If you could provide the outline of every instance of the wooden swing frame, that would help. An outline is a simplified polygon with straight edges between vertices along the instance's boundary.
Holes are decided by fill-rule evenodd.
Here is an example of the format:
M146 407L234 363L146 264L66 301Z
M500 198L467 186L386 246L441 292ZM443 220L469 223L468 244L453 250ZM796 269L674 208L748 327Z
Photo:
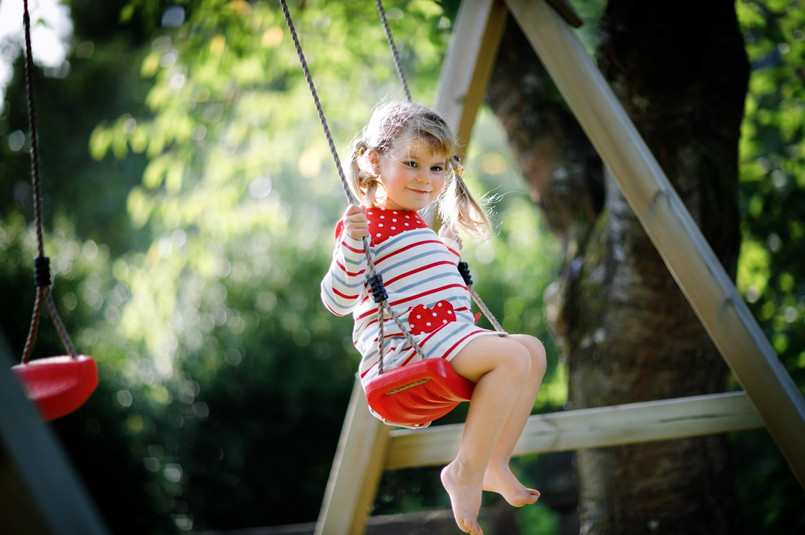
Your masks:
M477 111L482 103L509 11L513 15L614 178L678 284L744 391L531 416L515 451L515 455L599 447L721 433L766 427L802 486L805 481L805 399L784 367L699 229L604 78L568 24L579 20L562 0L481 0L462 3L441 75L435 107L462 140L469 140ZM356 380L316 527L315 534L364 533L383 470L442 464L454 459L463 425L440 426L418 431L390 430L367 411L361 386Z

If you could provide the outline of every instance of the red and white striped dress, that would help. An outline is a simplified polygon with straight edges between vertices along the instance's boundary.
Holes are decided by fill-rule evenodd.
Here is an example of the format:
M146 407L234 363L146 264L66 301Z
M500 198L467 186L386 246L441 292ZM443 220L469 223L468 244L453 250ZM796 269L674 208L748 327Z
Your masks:
M420 345L427 358L452 358L468 343L479 336L498 335L502 333L477 327L471 309L471 297L464 281L457 269L459 246L455 241L445 243L416 212L367 208L372 252L377 272L382 276L391 306ZM321 297L324 304L333 313L341 317L352 312L354 319L353 342L362 356L359 372L363 385L378 374L378 310L366 281L366 261L362 241L353 239L343 232L343 220L336 228L336 244L331 265L321 284ZM384 314L384 371L418 361L422 358L404 337L392 318Z

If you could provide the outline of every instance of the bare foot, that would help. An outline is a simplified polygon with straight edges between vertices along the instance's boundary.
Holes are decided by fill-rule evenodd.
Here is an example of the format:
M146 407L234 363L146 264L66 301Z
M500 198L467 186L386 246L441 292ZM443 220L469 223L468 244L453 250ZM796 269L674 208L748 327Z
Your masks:
M473 535L483 535L483 531L477 520L480 509L482 494L480 484L474 484L463 476L459 461L453 461L441 471L441 481L451 500L451 505L455 520L459 528L464 532Z
M504 497L509 504L515 507L520 507L535 503L541 495L538 490L525 487L514 475L511 471L508 465L496 468L490 465L485 473L483 485L483 490L488 491L496 492Z

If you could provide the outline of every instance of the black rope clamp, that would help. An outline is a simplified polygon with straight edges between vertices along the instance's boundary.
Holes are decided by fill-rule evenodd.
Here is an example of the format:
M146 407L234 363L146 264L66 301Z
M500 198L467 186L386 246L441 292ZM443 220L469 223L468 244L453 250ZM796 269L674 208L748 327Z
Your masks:
M473 283L469 268L468 263L461 260L458 264L458 270L462 277L465 283L469 288Z
M380 303L388 299L388 297L383 281L381 274L377 274L368 278L368 282L375 302Z
M49 258L45 256L39 256L34 259L34 279L36 287L49 287L51 284L51 275L50 271Z

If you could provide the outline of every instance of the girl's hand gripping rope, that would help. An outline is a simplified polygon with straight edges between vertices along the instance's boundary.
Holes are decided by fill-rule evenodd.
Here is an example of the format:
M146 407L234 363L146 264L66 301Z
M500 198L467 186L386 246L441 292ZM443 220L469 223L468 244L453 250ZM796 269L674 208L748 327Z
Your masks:
M343 216L344 226L345 231L353 240L360 240L365 236L369 236L369 224L363 209L359 206L350 203Z

